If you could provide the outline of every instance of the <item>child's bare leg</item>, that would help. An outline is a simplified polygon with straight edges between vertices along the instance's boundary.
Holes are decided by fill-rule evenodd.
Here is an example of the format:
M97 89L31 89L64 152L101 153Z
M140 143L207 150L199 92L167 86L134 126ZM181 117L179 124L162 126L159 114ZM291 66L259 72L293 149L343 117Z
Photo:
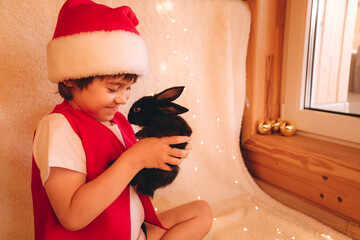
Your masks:
M183 240L191 239L192 240L203 239L210 229L213 221L211 210L207 202L201 200L188 203L174 208L164 212L158 215L159 218L163 225L170 230L166 231L156 226L150 224L146 224L147 230L147 239L150 240L169 239L174 240L178 239Z

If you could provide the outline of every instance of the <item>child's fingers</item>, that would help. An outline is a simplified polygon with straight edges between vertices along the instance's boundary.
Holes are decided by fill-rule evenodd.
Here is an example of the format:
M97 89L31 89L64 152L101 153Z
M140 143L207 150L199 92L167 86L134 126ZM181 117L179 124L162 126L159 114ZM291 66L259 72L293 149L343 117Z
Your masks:
M168 157L170 158L165 162L168 163L164 165L170 164L173 165L180 165L182 163L183 159L171 156Z
M189 150L178 149L176 148L172 148L171 150L170 148L169 155L173 157L182 159L187 158L187 157L189 154Z
M174 144L178 144L188 142L190 141L190 137L186 136L172 136L170 137L163 137L163 139L165 139L167 143L167 144L171 145Z
M164 163L164 164L161 165L160 169L167 171L171 171L172 169L169 165Z
M188 157L191 147L191 145L185 149L179 149L170 147L171 144L177 144L186 142L190 140L190 138L186 136L171 136L173 137L151 138L146 138L138 141L130 150L136 154L142 162L139 164L146 168L157 168L165 170L170 171L171 169L166 163L173 165L180 165L183 159ZM140 150L136 152L134 149Z

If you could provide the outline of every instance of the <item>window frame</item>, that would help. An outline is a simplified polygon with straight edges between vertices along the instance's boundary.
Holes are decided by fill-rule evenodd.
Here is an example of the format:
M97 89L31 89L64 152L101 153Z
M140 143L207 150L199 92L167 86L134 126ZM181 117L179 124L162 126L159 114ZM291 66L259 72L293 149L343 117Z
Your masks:
M360 148L360 118L356 117L308 109L305 108L305 94L307 70L307 62L311 15L312 0L299 1L295 0L289 0L287 3L284 39L284 50L283 60L281 114L281 118L295 122L299 134L336 142L355 147Z

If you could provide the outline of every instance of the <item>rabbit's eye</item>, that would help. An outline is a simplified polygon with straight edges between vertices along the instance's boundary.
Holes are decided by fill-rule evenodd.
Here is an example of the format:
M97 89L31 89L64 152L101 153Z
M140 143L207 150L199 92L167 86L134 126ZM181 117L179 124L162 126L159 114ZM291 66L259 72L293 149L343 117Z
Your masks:
M142 109L138 107L137 107L135 109L134 107L134 112L138 112Z

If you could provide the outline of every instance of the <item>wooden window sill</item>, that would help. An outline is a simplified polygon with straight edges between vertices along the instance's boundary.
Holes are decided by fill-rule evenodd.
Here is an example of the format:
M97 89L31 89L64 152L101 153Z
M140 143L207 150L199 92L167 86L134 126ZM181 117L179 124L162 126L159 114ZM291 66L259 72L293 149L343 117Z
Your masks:
M346 222L345 231L341 229L339 230L354 238L360 237L360 149L344 146L342 145L308 137L296 135L291 137L286 137L278 135L263 135L255 134L242 145L242 151L245 163L253 177L261 181L298 197L342 219ZM285 198L282 203L290 205L289 198ZM310 215L312 211L306 212L306 209L296 209ZM320 216L311 216L323 222ZM263 188L265 192L270 189L275 188ZM338 225L333 227L339 229Z

